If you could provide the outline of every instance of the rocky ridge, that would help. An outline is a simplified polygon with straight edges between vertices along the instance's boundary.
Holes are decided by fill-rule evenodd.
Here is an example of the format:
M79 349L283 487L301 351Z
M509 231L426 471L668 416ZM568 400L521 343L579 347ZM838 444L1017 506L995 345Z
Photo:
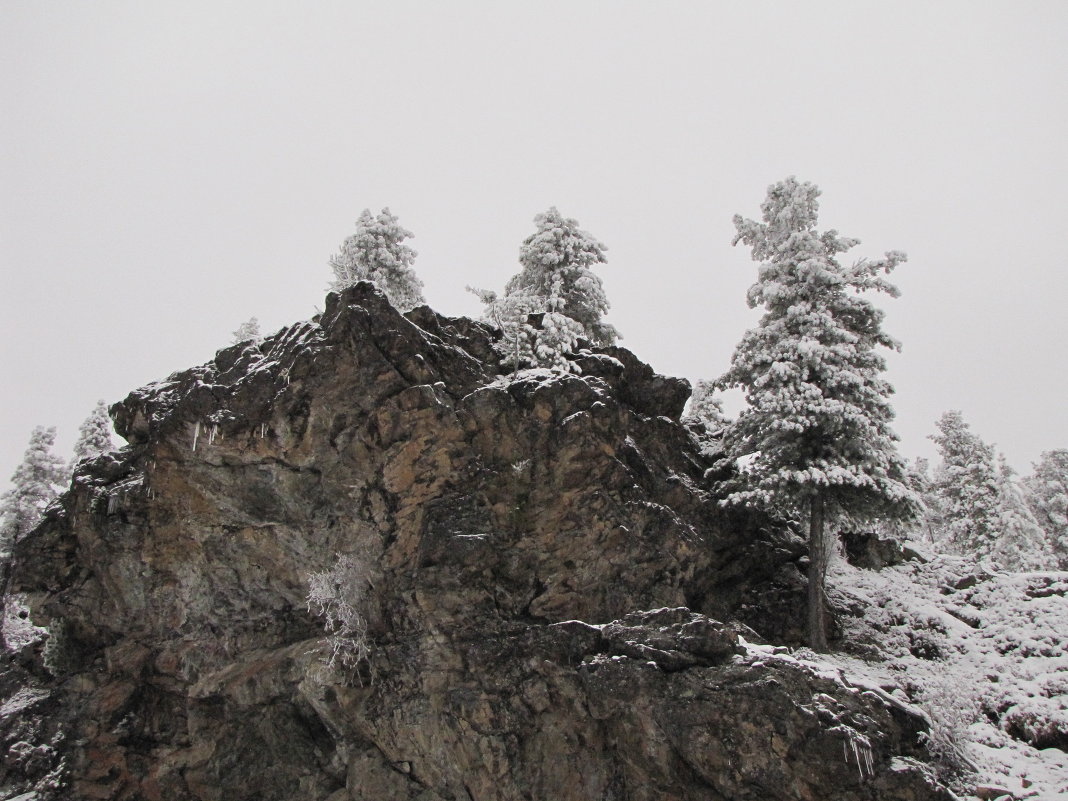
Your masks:
M483 801L490 799L822 799L902 801L950 798L927 764L922 713L877 687L783 654L799 635L805 563L799 538L755 515L721 511L710 498L712 466L679 418L690 390L685 381L659 376L623 348L585 349L574 356L578 374L532 370L502 377L490 328L471 320L443 318L424 306L402 317L367 283L329 298L321 318L219 352L213 361L136 391L110 411L128 447L80 466L63 501L15 551L11 588L30 622L49 629L10 648L2 679L0 791L8 798L219 800L264 799ZM361 567L358 599L369 656L353 670L327 666L323 624L306 605L309 574L330 569L341 553Z

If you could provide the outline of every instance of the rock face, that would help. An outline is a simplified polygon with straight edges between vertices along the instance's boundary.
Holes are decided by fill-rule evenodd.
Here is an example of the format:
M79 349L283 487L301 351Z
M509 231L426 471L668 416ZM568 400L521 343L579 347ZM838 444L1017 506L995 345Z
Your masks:
M908 544L900 542L890 537L881 536L873 532L849 531L840 533L839 538L844 548L846 559L855 566L866 569L879 569L896 566L908 561L926 562L925 557Z
M401 317L370 284L328 298L322 318L219 352L213 361L137 391L111 409L127 449L81 465L63 502L16 550L11 588L50 635L7 655L0 726L4 749L0 791L29 798L367 801L529 799L843 799L912 800L947 797L924 763L922 716L875 688L863 688L757 641L797 642L804 586L799 539L756 516L722 512L709 497L708 462L678 418L689 390L684 382L659 376L622 348L576 354L581 374L527 371L501 378L489 328L469 320L443 318L424 307ZM307 608L308 576L334 566L340 553L359 566L364 584L354 596L370 656L354 668L327 666L323 622Z

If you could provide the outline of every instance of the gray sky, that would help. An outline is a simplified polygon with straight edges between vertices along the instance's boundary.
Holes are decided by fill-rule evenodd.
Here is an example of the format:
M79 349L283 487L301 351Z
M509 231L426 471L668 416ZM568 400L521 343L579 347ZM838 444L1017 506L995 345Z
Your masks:
M1068 282L1063 241L1068 213L1068 2L769 3L661 2L413 3L19 2L0 3L0 265L3 277L0 406L0 483L16 468L34 424L57 425L64 457L97 398L113 402L140 385L209 359L240 323L255 314L267 332L315 313L331 277L327 263L363 208L389 206L411 231L429 304L447 315L479 313L465 284L498 289L517 268L517 251L536 214L554 204L610 247L602 276L624 344L661 372L694 378L719 376L744 330L758 319L743 298L757 268L744 248L731 248L733 213L756 217L768 184L792 174L822 187L821 225L863 240L850 256L878 256L893 247L911 256L894 276L904 295L885 302L888 329L905 348L890 361L902 450L908 456L934 454L927 436L940 413L954 407L1022 471L1045 449L1068 446L1068 383L1063 358Z

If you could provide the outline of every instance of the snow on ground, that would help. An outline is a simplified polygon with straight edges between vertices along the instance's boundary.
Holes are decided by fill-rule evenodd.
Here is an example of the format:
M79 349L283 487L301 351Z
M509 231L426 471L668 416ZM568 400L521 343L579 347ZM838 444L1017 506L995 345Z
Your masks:
M5 597L3 620L0 623L4 645L10 652L17 652L33 644L47 636L47 629L36 626L29 620L29 612L25 605L24 598L21 594L13 593Z
M838 611L844 652L821 658L847 674L876 684L900 700L917 704L932 720L931 747L963 796L995 798L1001 789L1019 800L1051 801L1068 797L1068 573L1001 573L961 558L942 555L926 563L915 561L879 570L856 569L840 558L833 563L828 580L830 600Z

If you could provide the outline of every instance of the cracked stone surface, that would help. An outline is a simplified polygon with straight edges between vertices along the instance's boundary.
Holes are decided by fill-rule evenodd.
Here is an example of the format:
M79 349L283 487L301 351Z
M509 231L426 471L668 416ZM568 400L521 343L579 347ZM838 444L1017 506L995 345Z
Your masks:
M622 347L576 353L580 375L534 370L503 377L491 345L496 332L472 320L443 318L424 306L402 317L367 283L329 298L321 318L219 352L213 361L133 392L110 411L128 447L80 466L62 503L16 548L11 585L50 636L5 657L0 788L9 797L92 799L387 801L782 799L915 801L950 797L931 777L920 741L926 722L913 711L798 662L766 656L747 642L797 643L805 581L801 542L755 515L721 511L709 497L711 464L679 418L688 393L686 382L658 375ZM330 568L340 553L357 557L368 578L361 604L371 656L355 670L327 668L323 624L306 606L308 574Z

